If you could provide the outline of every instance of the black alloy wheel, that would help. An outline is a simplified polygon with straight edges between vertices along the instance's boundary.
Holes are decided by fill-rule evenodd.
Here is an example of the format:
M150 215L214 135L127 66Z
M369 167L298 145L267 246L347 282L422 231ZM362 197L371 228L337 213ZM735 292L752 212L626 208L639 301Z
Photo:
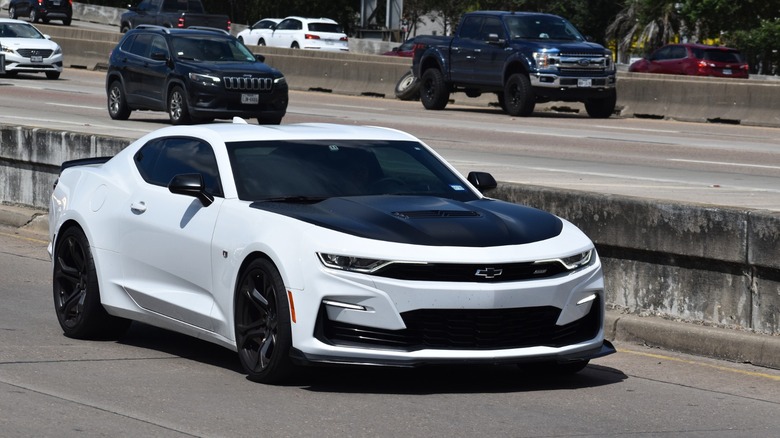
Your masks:
M121 336L130 324L129 320L109 315L101 304L99 286L94 262L87 238L80 228L73 226L63 231L57 242L54 254L53 282L53 295L56 314L60 325L66 336L79 339L110 338Z
M535 107L535 96L528 77L523 74L517 73L510 76L505 85L503 106L507 114L514 116L526 117L532 115Z
M445 108L449 100L450 94L441 71L437 68L428 68L422 75L420 79L420 98L424 107L429 110L441 110Z
M272 263L265 259L255 259L245 268L240 277L235 299L235 329L237 348L240 362L249 379L261 383L279 383L289 378L294 369L289 355L291 346L290 310L285 289L280 275Z

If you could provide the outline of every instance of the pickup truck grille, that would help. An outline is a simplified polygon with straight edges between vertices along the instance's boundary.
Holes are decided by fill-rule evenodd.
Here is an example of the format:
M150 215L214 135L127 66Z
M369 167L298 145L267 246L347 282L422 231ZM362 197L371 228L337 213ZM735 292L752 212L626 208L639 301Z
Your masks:
M273 78L241 77L224 77L223 79L226 90L245 91L271 91L273 87Z

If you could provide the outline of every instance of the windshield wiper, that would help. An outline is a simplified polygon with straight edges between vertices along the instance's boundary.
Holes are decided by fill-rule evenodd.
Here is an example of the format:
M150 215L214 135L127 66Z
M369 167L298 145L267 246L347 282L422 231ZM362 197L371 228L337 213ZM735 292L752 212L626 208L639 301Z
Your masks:
M255 202L271 202L294 203L315 203L323 201L329 198L327 197L321 197L299 196L283 196L279 197L275 197L262 199Z

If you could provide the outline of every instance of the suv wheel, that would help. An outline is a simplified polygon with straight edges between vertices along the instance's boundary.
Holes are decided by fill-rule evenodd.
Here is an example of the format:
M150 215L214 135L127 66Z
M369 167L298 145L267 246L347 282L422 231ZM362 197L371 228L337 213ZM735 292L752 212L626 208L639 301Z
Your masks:
M38 11L34 8L33 7L30 11L30 16L29 14L30 21L34 23L38 23L40 21L40 17Z
M121 85L119 81L115 80L110 84L108 92L108 100L107 104L110 117L115 120L126 120L129 118L131 111L127 105L126 99Z
M170 120L173 125L181 125L190 124L192 121L188 107L187 98L183 88L175 85L169 95L168 102L168 111Z
M19 16L17 12L15 7L11 6L8 11L9 15L9 18L13 19L17 19Z

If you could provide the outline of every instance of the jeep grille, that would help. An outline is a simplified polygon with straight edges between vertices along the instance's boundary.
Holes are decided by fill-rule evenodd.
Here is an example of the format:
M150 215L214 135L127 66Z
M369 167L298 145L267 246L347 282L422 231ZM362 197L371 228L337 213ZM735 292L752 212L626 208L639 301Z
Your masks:
M241 77L223 77L225 88L229 90L244 91L270 91L273 87L273 78Z

